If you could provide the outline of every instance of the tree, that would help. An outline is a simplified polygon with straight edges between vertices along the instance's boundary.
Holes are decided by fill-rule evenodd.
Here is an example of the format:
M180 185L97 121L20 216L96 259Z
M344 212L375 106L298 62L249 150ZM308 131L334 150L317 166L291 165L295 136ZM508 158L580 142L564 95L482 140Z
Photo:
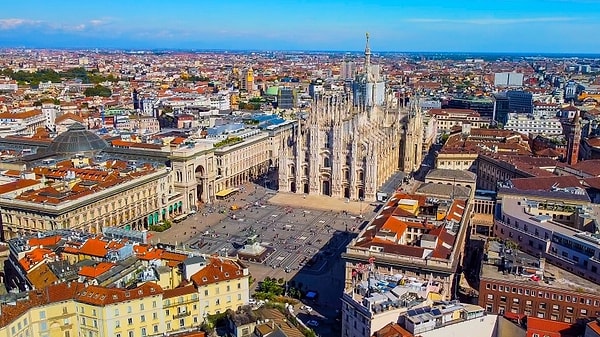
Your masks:
M105 97L109 97L112 95L112 91L108 88L101 85L97 85L93 87L85 89L84 93L86 97L95 96Z

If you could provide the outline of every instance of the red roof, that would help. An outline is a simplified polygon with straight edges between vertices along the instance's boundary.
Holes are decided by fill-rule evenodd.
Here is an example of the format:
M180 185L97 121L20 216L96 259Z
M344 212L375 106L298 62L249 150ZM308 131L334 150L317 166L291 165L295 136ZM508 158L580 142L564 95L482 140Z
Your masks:
M97 257L105 257L107 253L106 247L107 243L97 238L89 238L79 250L80 254L92 256Z
M575 337L581 334L580 329L574 324L544 319L539 318L531 316L527 316L527 335L532 336L533 334L537 334L541 336L546 336Z
M103 274L111 269L115 264L108 262L102 262L98 264L93 266L83 266L80 270L78 274L78 275L91 278L95 278Z

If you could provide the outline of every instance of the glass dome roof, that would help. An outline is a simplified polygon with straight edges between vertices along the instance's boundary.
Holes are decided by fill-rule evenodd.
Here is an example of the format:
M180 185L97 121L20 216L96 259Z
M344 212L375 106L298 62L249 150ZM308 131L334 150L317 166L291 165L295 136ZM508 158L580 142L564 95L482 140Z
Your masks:
M86 127L79 123L74 123L67 131L60 134L54 139L48 148L48 151L54 153L75 153L96 152L104 149L108 147L108 143L93 132L87 130Z

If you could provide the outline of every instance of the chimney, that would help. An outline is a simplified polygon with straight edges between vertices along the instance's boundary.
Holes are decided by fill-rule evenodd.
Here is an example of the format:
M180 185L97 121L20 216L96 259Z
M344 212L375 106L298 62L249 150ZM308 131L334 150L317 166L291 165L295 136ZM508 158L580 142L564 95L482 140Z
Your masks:
M545 270L545 259L544 257L540 257L539 260L539 267L542 272Z

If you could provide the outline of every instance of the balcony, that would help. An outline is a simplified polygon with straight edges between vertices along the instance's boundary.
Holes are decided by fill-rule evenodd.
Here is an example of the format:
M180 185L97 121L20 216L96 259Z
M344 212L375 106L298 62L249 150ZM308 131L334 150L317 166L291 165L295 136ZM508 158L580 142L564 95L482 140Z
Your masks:
M173 319L177 319L187 317L191 315L191 312L190 311L187 311L173 315Z

